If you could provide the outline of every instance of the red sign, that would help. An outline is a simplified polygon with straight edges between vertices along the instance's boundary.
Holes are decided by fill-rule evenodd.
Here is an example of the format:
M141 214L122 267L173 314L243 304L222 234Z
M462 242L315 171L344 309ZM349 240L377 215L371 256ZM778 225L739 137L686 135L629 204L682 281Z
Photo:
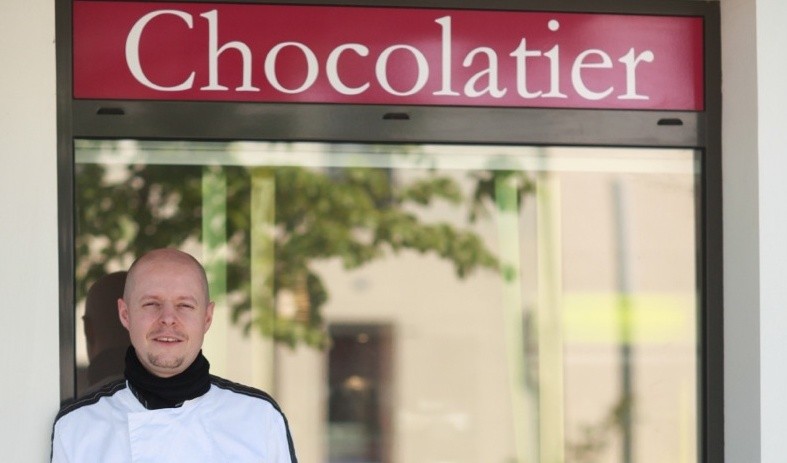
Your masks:
M127 99L421 105L688 110L703 110L703 18L539 12L282 5L89 1L73 1L74 98L82 99Z

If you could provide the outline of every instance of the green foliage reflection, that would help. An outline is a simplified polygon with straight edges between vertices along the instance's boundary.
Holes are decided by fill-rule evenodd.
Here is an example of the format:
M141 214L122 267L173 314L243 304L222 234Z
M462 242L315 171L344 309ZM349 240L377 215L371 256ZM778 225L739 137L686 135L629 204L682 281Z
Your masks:
M392 169L376 168L315 169L302 167L264 167L78 164L76 168L76 256L77 298L83 297L89 284L108 271L127 266L137 255L158 247L177 247L202 242L203 199L202 178L206 172L226 178L226 288L234 322L294 347L300 343L322 349L328 345L321 310L330 295L314 265L317 261L338 258L348 270L406 249L435 255L451 263L458 277L465 278L479 267L499 271L499 260L475 232L449 223L424 221L423 210L439 202L468 209L468 221L476 221L494 201L494 182L517 176L520 199L532 190L532 185L522 173L493 171L473 172L475 192L466 199L458 183L450 177L433 173L404 184ZM264 224L272 230L272 267L263 283L269 296L252 303L252 238L255 225L252 211L255 179L265 179L274 185L273 198L262 198L273 206L273 224ZM274 303L282 290L291 293L296 306L295 314L278 314Z

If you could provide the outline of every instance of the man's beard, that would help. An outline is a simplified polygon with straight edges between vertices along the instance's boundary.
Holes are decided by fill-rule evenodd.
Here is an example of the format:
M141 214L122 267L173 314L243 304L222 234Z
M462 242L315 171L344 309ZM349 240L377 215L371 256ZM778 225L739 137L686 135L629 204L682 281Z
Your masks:
M152 365L159 368L168 369L176 369L183 365L185 358L184 356L177 357L169 359L158 356L154 354L148 353L148 362Z

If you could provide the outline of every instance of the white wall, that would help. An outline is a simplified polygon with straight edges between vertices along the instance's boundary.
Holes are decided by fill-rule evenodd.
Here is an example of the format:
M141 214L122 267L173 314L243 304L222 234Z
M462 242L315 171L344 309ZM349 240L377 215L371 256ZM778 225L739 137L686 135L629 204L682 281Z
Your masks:
M760 432L759 328L760 322L757 312L759 305L759 255L758 222L757 94L756 81L757 71L754 0L725 0L721 2L722 29L723 121L722 126L724 222L725 298L725 452L727 463L760 462L759 436Z
M722 0L723 115L725 279L725 411L726 463L780 463L785 461L784 439L787 429L787 403L784 399L787 383L787 297L787 183L784 176L787 171L787 91L784 87L787 64L783 46L787 43L787 3L782 0Z
M0 460L10 462L48 462L51 424L59 402L57 240L55 46L54 41L54 0L0 0L0 147L0 317Z
M757 0L757 85L758 93L757 126L759 186L760 294L760 387L761 433L760 437L761 463L776 463L785 461L784 441L786 432L787 401L783 398L787 387L787 284L787 181L787 90L785 86L787 71L787 59L785 47L787 43L787 29L783 23L787 18L787 3L782 0Z

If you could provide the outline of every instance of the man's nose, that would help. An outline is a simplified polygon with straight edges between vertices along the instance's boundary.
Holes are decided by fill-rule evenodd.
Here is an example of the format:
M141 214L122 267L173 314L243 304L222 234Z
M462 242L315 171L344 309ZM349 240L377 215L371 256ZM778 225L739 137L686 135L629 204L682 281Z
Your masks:
M177 316L175 304L167 303L162 304L159 320L161 324L172 325L177 321Z

